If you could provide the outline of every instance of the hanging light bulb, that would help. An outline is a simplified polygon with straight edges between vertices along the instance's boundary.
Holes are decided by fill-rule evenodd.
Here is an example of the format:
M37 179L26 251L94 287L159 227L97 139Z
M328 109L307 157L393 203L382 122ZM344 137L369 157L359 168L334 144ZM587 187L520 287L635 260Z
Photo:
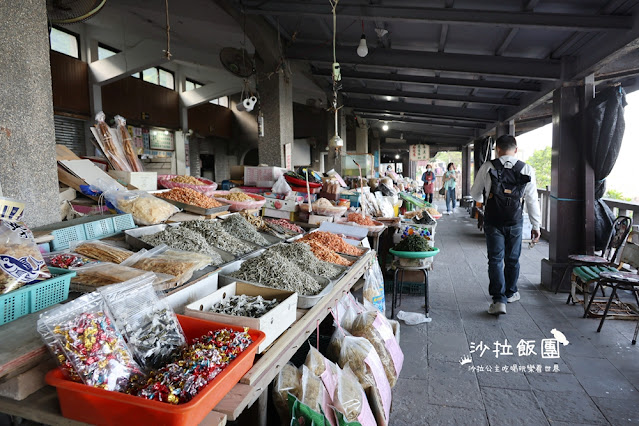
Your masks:
M382 129L384 131L388 131L389 127L388 124L384 123L386 124L383 124Z
M395 157L395 159L400 159L400 155L398 154L396 154Z
M364 23L362 19L362 33L359 45L357 49L357 52L358 56L362 57L362 58L367 56L368 52L368 51L365 34L364 33Z

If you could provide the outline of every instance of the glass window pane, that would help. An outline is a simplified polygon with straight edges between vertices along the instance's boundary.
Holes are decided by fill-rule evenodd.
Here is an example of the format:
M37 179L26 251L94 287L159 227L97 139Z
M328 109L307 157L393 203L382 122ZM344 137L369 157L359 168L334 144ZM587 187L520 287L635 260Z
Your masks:
M219 105L223 106L227 108L229 107L228 97L226 96L219 98Z
M188 80L186 80L185 89L185 91L189 91L195 89L195 84L192 82Z
M98 58L99 60L107 58L115 55L117 52L111 50L100 46L98 46Z
M137 73L130 75L135 78L140 78L140 74L138 71Z
M199 88L202 87L202 84L196 83L195 86L195 88Z
M78 44L77 37L75 36L59 30L55 28L51 29L50 37L51 49L58 52L71 56L75 58L79 58Z
M218 105L219 103L219 98L217 99L211 100L210 102L211 104L215 104Z
M148 69L147 69L142 72L143 80L157 85L159 83L158 78L158 72L157 68L150 68Z
M168 71L161 69L159 71L159 84L164 87L168 88L172 90L174 89L174 77L172 73Z

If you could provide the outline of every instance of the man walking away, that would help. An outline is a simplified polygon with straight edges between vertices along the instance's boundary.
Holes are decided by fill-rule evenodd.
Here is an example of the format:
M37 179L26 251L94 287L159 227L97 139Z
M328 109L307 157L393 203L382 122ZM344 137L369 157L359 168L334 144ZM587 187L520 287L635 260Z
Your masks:
M540 235L540 213L534 169L529 165L513 157L517 151L517 142L513 136L505 135L498 138L496 144L497 159L484 163L478 172L471 190L471 195L476 201L484 202L483 194L486 195L484 222L488 259L489 291L493 301L488 310L493 315L506 314L506 303L514 302L520 299L517 284L520 266L519 261L522 245L523 204L526 205L532 227L531 238L533 242L538 242Z

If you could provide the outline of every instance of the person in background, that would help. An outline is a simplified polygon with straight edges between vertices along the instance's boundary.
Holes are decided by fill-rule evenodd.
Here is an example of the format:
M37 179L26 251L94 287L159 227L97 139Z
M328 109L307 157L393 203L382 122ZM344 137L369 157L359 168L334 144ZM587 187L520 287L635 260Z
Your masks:
M450 162L448 166L443 178L444 182L445 193L446 199L446 210L445 214L452 214L456 206L456 199L455 190L456 186L457 174L454 163ZM451 207L451 202L452 204L452 210Z
M488 259L489 292L494 302L489 306L488 313L494 315L506 314L506 304L520 300L517 284L519 273L519 260L522 246L523 206L525 202L532 227L531 238L533 242L539 241L541 217L534 168L514 157L517 150L517 141L512 135L505 135L498 138L496 142L497 158L482 165L477 174L470 194L476 201L484 202L484 192L486 196L484 222Z
M433 196L435 188L435 181L436 177L432 169L431 163L426 165L426 170L423 174L421 179L423 182L423 188L425 195L425 200L432 204L433 200Z

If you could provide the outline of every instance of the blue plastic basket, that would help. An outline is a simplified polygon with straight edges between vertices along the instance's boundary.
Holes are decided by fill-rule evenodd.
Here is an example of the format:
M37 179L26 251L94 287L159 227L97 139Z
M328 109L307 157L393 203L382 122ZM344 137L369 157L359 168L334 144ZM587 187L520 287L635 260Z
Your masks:
M19 289L0 296L0 326L28 314L33 313L68 299L69 289L71 279L76 275L76 272L58 268L50 267L49 269L54 277L36 284L26 285Z
M125 214L105 218L64 228L51 231L51 233L55 238L50 244L52 251L64 250L69 248L71 242L76 241L94 240L111 236L128 229L131 229L136 227L131 214Z
M340 198L347 199L350 201L350 206L356 208L360 206L360 193L355 193L357 194L340 194Z

